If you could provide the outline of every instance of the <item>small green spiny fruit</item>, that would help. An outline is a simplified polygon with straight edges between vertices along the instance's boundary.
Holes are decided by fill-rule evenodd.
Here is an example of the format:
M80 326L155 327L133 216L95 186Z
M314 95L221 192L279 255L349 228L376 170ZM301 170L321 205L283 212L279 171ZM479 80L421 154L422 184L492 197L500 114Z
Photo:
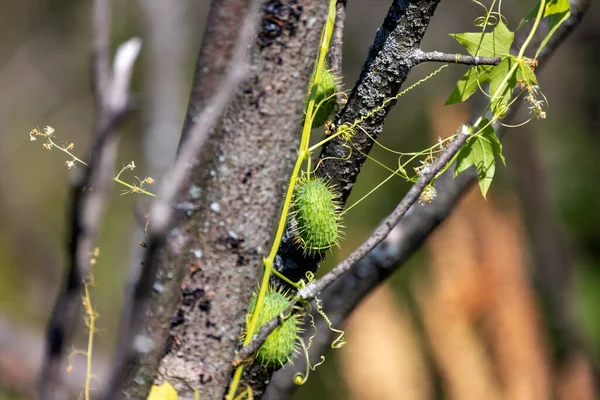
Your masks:
M297 341L298 334L303 330L299 328L300 320L295 315L286 320L271 333L260 347L255 356L263 365L273 367L281 367L291 360ZM286 293L276 289L269 287L265 296L263 304L258 317L257 326L258 329L266 323L283 312L290 305L290 296ZM256 306L258 294L255 292L252 296L249 305L248 314L252 315Z
M338 195L334 192L332 185L322 178L309 178L301 177L295 187L291 212L293 228L296 240L304 250L309 253L329 249L340 240L341 219L339 215Z
M337 107L337 100L335 95L337 91L337 78L331 70L327 68L323 68L321 72L320 82L317 86L314 106L316 111L312 124L313 129L323 126ZM306 110L310 96L310 92L306 98L305 109ZM312 83L314 80L314 72L311 81Z

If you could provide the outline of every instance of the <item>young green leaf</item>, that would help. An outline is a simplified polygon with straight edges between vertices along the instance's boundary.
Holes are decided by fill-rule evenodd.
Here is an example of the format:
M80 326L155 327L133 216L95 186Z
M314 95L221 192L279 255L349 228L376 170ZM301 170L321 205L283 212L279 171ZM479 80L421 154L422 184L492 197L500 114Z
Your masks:
M449 105L466 101L480 86L489 81L489 73L493 67L487 66L482 67L472 66L467 72L457 83L453 91L444 105Z
M555 14L562 14L570 11L570 4L568 0L548 0L545 5L545 9L542 17L548 17ZM538 13L541 2L542 1L538 1L534 7L530 12L523 20L521 24L535 19Z
M488 120L482 120L480 125L484 126L484 129L477 134L470 138L466 145L462 148L458 154L454 176L456 176L473 165L476 167L477 171L480 189L485 198L493 179L495 172L495 157L498 156L505 164L505 159L502 153L502 146Z
M456 40L464 46L471 55L476 56L507 57L510 53L510 49L514 39L514 32L511 32L501 20L492 32L486 32L482 34L481 32L471 32L455 34L451 34Z
M500 111L505 110L512 95L513 89L516 84L516 77L514 73L510 76L505 84L501 88L501 85L513 66L514 61L510 58L506 58L502 60L498 66L494 67L489 76L490 87L489 90L490 95L491 109L495 111Z
M503 58L499 66L471 67L463 77L458 82L445 104L448 105L465 101L480 87L485 83L489 82L491 87L490 97L495 93L504 77L509 70L513 61L508 59L510 55L510 48L514 39L514 33L509 30L504 23L500 21L492 32L480 33L482 32L470 32L451 35L466 48L469 53L474 56L490 56L494 57L499 56ZM504 104L510 99L512 86L495 97L493 105Z
M547 34L540 44L538 49L534 58L537 58L542 50L563 22L567 20L571 14L570 9L562 13L557 13L553 14L548 17L548 28L549 30Z
M556 31L560 26L571 14L570 4L568 0L548 0L546 2L544 11L542 17L548 17L548 32L546 36L542 41L538 49L534 58L537 58L541 51L545 46ZM539 0L527 16L523 19L519 25L520 26L529 21L534 20L537 16L541 2Z

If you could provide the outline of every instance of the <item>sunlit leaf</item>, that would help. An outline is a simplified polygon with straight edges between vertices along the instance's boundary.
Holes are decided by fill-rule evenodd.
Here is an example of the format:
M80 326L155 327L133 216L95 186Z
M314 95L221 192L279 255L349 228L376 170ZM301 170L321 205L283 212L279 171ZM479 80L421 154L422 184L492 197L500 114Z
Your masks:
M174 388L167 381L161 385L153 385L147 400L178 400L178 395Z
M493 67L477 67L475 66L470 68L467 72L457 83L453 91L445 103L447 105L458 103L465 101L482 85L489 80L489 73Z
M562 14L570 11L570 4L568 0L548 0L545 5L545 9L542 17L548 17L555 14ZM530 21L535 19L538 13L541 2L542 1L538 1L534 7L529 13L523 20L522 23Z
M542 17L548 18L548 33L542 41L536 53L535 58L537 57L559 27L571 14L570 4L568 0L548 0L546 2L544 11ZM520 26L524 23L535 19L537 16L541 2L539 0L534 7L526 17L521 22Z
M548 25L549 31L543 40L542 40L534 58L538 57L540 53L549 41L559 27L568 19L571 14L570 10L562 13L553 14L548 17Z
M471 55L494 57L499 57L504 58L498 66L472 67L465 74L458 82L445 104L448 105L465 101L479 88L485 83L490 82L494 82L496 86L491 89L492 96L503 78L503 75L498 82L497 78L508 72L507 66L511 66L512 60L509 60L511 46L514 39L514 33L509 30L504 23L500 21L492 32L480 33L482 32L470 32L451 35L464 46ZM499 100L495 102L502 104L508 101L505 97L505 90L498 96Z
M491 97L490 100L492 110L501 110L505 109L512 95L513 89L516 83L516 78L514 74L511 75L501 88L501 86L510 71L514 62L511 58L506 58L501 61L499 65L493 68L489 76L490 88L489 92Z
M504 163L505 161L502 151L502 146L488 120L483 120L480 125L486 127L480 132L471 138L461 150L458 154L454 175L457 175L474 165L476 167L480 189L485 198L495 175L495 157L499 156Z
M504 57L510 55L510 49L514 39L514 33L510 31L502 21L500 21L492 32L483 33L483 39L481 32L471 32L455 34L451 34L456 40L464 46L471 55L498 57Z

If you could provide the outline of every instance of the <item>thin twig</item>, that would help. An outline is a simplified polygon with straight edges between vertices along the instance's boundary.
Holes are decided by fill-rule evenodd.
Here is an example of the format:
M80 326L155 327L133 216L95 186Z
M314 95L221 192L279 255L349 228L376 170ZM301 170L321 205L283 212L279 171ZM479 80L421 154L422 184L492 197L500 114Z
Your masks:
M94 141L89 164L72 188L71 219L70 233L68 239L69 263L63 287L57 298L47 330L45 357L40 378L40 399L55 399L60 383L60 366L66 343L72 335L79 319L80 295L83 280L90 275L90 259L98 237L105 210L105 204L110 192L112 177L112 171L117 151L117 144L113 137L114 129L127 110L129 84L134 63L139 53L141 43L138 38L132 39L120 46L115 56L112 74L109 69L108 44L110 27L109 22L110 9L107 0L96 0L94 4L92 45L93 49L94 89L98 106L95 126Z
M427 62L434 62L453 63L469 65L497 65L501 62L501 57L494 57L472 56L466 55L445 53L437 51L425 52L419 49L414 51L413 56L416 64Z
M439 157L429 166L422 170L417 181L400 202L396 208L373 233L370 237L345 259L320 279L298 291L296 300L305 302L313 299L353 266L357 262L363 258L381 242L382 242L394 227L417 200L422 192L436 175L452 160L465 142L470 136L466 127L464 126ZM262 326L255 338L246 346L240 350L233 364L238 365L256 351L268 336L282 321L278 316ZM290 314L293 309L293 303L283 315Z
M259 2L254 0L244 20L230 62L228 71L222 83L200 114L195 119L195 124L180 147L179 156L173 168L166 176L160 192L151 209L148 245L141 268L137 268L132 274L128 287L123 314L117 354L112 370L112 374L102 398L107 399L116 399L127 376L127 369L142 355L151 350L142 331L142 327L145 314L143 311L152 293L152 287L156 275L157 257L165 236L173 221L172 211L176 197L187 179L193 163L216 123L228 104L230 99L247 74L249 65L248 50L255 36Z

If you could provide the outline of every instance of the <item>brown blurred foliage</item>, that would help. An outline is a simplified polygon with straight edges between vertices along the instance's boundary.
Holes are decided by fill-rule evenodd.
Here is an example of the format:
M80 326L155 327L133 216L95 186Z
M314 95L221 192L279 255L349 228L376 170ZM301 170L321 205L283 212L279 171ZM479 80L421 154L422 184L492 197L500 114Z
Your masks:
M457 400L479 399L516 400L558 399L563 400L595 400L599 394L595 392L589 357L577 351L571 355L565 368L554 365L549 347L550 339L543 323L537 296L530 280L528 240L523 224L524 219L517 199L511 194L496 195L485 201L476 186L463 200L446 222L428 240L427 247L430 263L428 274L415 277L414 294L417 305L414 315L407 311L407 304L397 304L387 285L380 288L356 310L346 325L349 345L343 351L341 372L354 399L377 399L386 398L431 399L433 376L440 376L442 398ZM443 135L448 126L459 125L465 118L464 112L441 111L432 118L433 134Z

